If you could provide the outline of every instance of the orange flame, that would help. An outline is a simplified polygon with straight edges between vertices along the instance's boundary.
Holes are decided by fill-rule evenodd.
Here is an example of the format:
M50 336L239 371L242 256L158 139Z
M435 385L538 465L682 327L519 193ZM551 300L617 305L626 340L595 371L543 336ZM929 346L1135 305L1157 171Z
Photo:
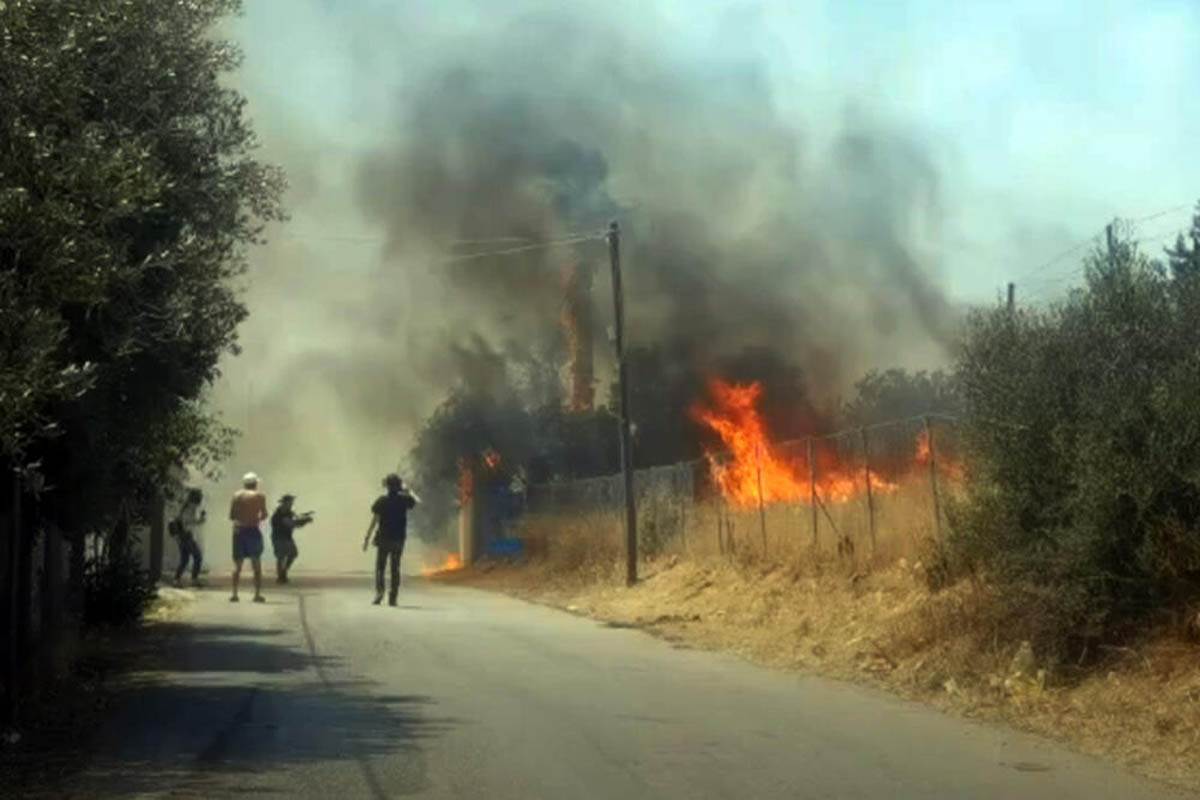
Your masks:
M460 556L456 553L450 553L446 557L442 564L438 566L427 566L422 568L421 575L426 577L442 573L456 571L463 568L463 564Z
M965 480L965 469L961 463L948 457L940 451L936 457L937 472L952 482L961 483ZM916 444L915 463L919 465L928 467L934 455L928 430L923 430L918 435Z
M921 464L928 464L931 457L931 450L929 433L926 429L918 433L915 458L916 463Z
M564 298L560 320L567 343L569 386L568 410L576 412L589 411L593 408L595 396L593 362L593 344L590 330L591 322L591 303L590 296L592 276L587 265L573 261L565 265L562 271Z
M475 481L475 475L470 463L466 458L460 458L458 464L459 470L458 489L458 493L460 504L465 505L470 502L474 495Z
M806 458L785 458L771 443L757 406L762 394L762 385L757 382L741 385L714 378L709 386L714 408L695 405L691 415L718 435L728 452L727 458L713 451L705 451L713 476L724 497L736 506L754 507L761 501L765 505L783 502L811 503L813 488L820 503L844 503L863 495L866 490L866 470L845 468L832 453L816 452L817 475L814 487ZM898 489L898 485L870 471L871 492L889 493Z

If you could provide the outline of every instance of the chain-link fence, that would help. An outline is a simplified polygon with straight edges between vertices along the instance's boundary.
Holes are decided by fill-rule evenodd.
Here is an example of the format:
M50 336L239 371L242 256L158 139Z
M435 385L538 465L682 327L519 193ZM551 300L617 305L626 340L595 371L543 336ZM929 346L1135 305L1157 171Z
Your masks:
M713 453L701 460L635 471L634 483L640 545L647 556L672 548L691 553L758 554L779 558L810 552L881 561L916 552L923 541L939 539L945 525L945 499L964 479L956 427L952 418L928 415L793 441L761 444L747 451ZM624 506L624 483L620 475L530 486L525 515L537 520L606 518L606 524L621 526ZM580 527L563 524L564 537Z

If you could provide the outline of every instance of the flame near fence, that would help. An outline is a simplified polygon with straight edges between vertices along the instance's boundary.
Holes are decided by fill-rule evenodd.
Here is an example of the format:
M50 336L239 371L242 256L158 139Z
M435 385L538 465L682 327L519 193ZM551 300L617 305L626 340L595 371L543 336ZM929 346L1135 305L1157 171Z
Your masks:
M881 562L914 552L922 541L941 538L947 496L964 481L954 419L942 416L917 417L783 443L771 443L764 438L750 447L731 447L695 461L637 470L634 479L641 550L649 556L673 547L690 553L759 554L776 559L807 551ZM526 515L536 519L569 519L609 517L614 530L620 531L624 502L623 482L619 474L597 478L535 485L528 489Z

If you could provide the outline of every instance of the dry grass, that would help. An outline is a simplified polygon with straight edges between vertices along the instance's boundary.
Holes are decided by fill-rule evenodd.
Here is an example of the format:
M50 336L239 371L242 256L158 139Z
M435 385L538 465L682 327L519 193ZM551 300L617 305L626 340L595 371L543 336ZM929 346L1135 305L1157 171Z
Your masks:
M636 626L683 644L732 652L769 667L807 670L880 687L961 714L1002 721L1065 741L1084 751L1109 756L1146 774L1200 789L1200 766L1194 758L1200 742L1200 649L1177 630L1149 634L1139 647L1110 651L1102 668L1082 675L1015 658L1020 644L1012 639L1015 621L1001 617L987 587L965 583L931 594L923 558L934 530L921 488L905 487L880 500L873 555L865 517L850 505L830 510L834 525L855 543L854 553L839 556L829 520L822 514L817 548L812 545L810 508L769 509L765 548L757 509L729 514L714 508L692 509L679 535L643 564L644 580L632 590L620 586L621 522L615 513L527 519L523 532L532 558L523 566L489 566L453 578L617 623Z

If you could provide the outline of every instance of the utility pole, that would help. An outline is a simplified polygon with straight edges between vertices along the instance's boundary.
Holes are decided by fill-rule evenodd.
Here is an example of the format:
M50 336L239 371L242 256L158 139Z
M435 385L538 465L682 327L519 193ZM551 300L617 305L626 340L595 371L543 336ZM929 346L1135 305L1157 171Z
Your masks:
M633 459L630 420L629 382L624 353L624 338L623 293L620 266L620 235L618 223L614 221L610 226L608 235L614 303L614 335L620 397L620 453L624 478L626 517L626 585L633 586L637 581L638 560L637 551L637 523L634 490Z
M935 526L935 531L938 542L942 542L941 527L941 507L937 475L936 452L933 430L929 416L924 416L923 421L929 455L929 467Z
M1010 315L1015 311L1015 283L1009 282L1007 285L1007 310Z
M1110 263L1112 262L1115 252L1115 245L1113 225L1114 224L1110 223L1106 226L1106 238L1107 252Z
M865 427L860 427L859 433L864 459L864 470L869 526L873 558L877 550L875 510L871 474L869 448Z

